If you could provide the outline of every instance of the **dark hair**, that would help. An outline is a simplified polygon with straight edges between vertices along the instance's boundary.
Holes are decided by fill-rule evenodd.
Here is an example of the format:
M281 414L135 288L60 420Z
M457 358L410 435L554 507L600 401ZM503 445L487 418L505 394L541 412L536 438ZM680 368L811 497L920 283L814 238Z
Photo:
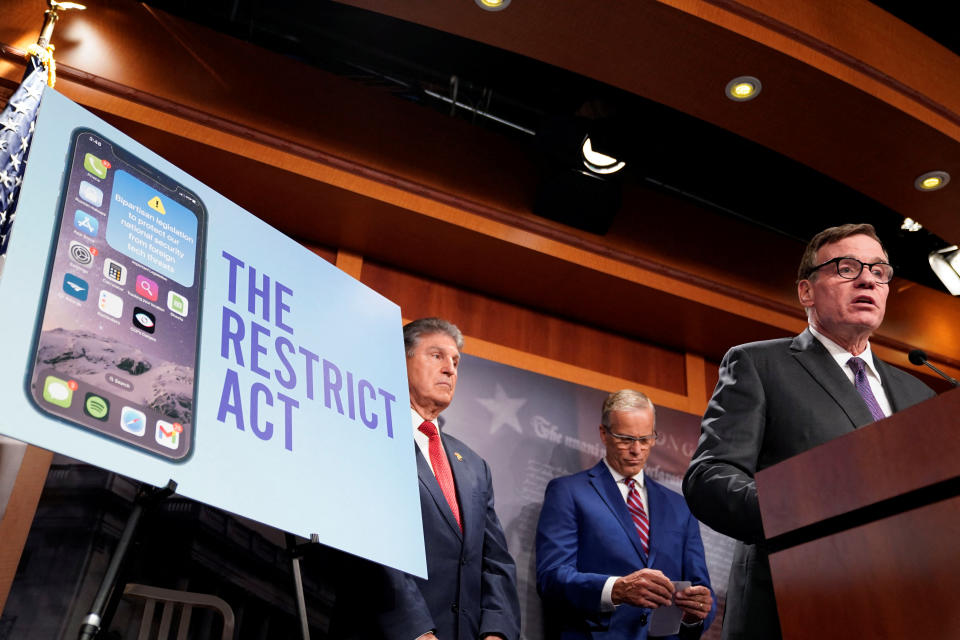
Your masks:
M828 244L856 235L865 235L877 241L881 246L886 258L887 254L872 224L847 224L828 228L815 235L807 245L799 265L797 283L816 275L814 269L818 266L817 255L819 249Z
M458 327L449 321L436 317L427 317L412 321L403 327L404 344L406 356L410 357L421 336L438 333L446 334L453 339L458 350L463 350L463 336Z

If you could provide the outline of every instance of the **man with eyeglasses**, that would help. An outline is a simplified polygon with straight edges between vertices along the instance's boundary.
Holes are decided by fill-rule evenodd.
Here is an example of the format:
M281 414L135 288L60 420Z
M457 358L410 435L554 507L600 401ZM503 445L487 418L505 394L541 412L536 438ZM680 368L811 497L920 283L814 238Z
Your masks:
M702 421L701 438L684 479L683 492L694 515L710 527L739 541L734 552L723 625L724 640L775 640L781 637L768 558L762 547L764 537L754 475L758 471L933 396L934 392L918 379L875 358L868 340L883 320L893 268L872 225L850 224L823 230L810 241L799 266L797 286L799 301L806 311L809 327L798 336L737 346L728 351L720 365L719 380Z
M605 458L589 470L552 480L547 487L536 535L537 587L549 613L544 617L557 626L562 639L593 638L642 640L648 636L650 612L662 606L675 604L683 611L679 635L668 638L698 638L716 615L699 527L680 495L644 476L643 470L657 438L654 406L646 395L632 390L623 390L610 394L604 402L599 433L606 450ZM678 591L671 581L689 581L691 586Z

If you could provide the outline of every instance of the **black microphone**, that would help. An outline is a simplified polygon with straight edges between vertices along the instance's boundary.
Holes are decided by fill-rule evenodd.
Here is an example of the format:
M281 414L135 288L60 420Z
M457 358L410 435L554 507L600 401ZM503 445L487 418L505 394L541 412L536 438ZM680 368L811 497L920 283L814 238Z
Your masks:
M940 370L929 362L926 353L918 348L910 352L908 356L910 362L916 366L925 365L931 369L944 379L949 382L955 387L960 387L960 382Z

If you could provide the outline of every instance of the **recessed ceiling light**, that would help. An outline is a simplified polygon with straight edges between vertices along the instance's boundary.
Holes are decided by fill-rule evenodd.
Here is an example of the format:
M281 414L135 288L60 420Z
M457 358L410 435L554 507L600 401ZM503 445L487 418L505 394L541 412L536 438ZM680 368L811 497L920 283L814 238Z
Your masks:
M499 11L504 9L510 4L511 0L475 0L476 4L486 11Z
M758 78L750 76L740 76L727 83L725 90L725 94L729 99L740 102L751 100L758 96L762 89L762 84Z
M590 138L586 137L582 146L583 165L592 172L597 174L606 175L619 171L625 167L625 162L619 161L615 158L592 150L592 144Z
M940 189L946 186L950 180L950 175L944 171L930 171L916 178L914 184L915 188L921 191L932 191Z

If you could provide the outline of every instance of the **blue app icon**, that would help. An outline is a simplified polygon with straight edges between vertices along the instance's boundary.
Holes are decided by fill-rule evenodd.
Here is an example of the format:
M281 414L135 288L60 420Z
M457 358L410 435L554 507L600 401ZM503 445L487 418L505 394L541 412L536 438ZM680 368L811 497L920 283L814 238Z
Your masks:
M80 210L76 210L75 213L74 224L75 228L86 234L94 237L98 235L99 220L94 216Z
M84 301L87 299L89 288L88 282L70 273L66 273L63 282L63 291L79 300Z
M134 435L143 436L145 432L146 424L146 417L143 412L128 406L124 406L121 411L121 426L123 430Z

